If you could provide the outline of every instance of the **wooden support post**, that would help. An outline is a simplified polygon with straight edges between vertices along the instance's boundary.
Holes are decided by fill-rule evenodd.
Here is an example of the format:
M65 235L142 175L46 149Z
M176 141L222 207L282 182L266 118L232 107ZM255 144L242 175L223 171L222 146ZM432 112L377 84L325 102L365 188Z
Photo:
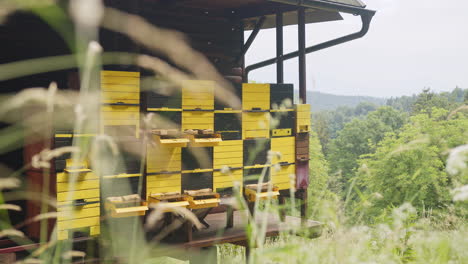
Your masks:
M193 239L192 235L193 231L193 225L191 221L187 220L186 220L184 224L184 229L186 233L186 242L191 242Z
M278 198L278 202L280 207L282 207L279 210L279 216L281 221L284 222L286 217L285 206L285 196L282 194L280 194Z
M300 189L296 191L296 195L294 196L298 199L301 199L301 216L302 220L306 220L307 218L308 203L307 194L307 189Z
M228 205L226 209L226 228L228 229L233 227L234 225L234 211L232 206Z

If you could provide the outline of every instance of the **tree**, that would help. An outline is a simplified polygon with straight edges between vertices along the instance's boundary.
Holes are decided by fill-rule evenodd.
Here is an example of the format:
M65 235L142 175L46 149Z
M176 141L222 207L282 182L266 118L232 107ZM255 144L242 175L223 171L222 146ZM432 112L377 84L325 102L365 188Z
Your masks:
M358 166L358 160L361 155L373 153L377 145L384 137L388 133L395 133L406 123L406 114L386 106L380 108L373 112L369 113L365 119L360 119L356 118L346 124L342 131L338 132L338 137L331 142L329 160L332 172L341 174L340 181L342 186L346 186L349 180L353 177Z
M370 155L366 158L360 160L361 169L358 173L358 179L362 190L368 193L379 193L384 197L373 205L377 209L382 209L391 206L398 206L406 202L410 202L419 208L434 209L446 207L451 201L450 189L454 187L454 182L461 182L456 177L448 175L445 169L445 163L449 149L465 143L468 133L468 115L459 112L455 117L448 120L446 118L448 111L440 108L432 108L430 113L424 113L411 117L411 122L402 129L401 133L388 135L379 145L375 153Z

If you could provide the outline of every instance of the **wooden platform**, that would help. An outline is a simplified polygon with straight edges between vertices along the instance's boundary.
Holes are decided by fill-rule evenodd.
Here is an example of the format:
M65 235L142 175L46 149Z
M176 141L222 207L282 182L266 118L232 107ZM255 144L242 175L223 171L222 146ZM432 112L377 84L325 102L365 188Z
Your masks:
M234 211L234 227L226 229L226 213L217 213L208 215L205 219L210 226L209 228L204 229L193 232L192 241L183 243L180 245L186 248L199 247L208 247L216 244L229 243L241 244L246 242L247 238L245 230L247 223L247 211ZM255 222L260 223L265 215L267 218L266 237L277 236L281 231L291 231L298 228L304 228L313 230L318 234L322 224L316 221L308 220L301 224L301 220L299 217L287 216L285 218L285 222L281 222L277 214L258 214Z

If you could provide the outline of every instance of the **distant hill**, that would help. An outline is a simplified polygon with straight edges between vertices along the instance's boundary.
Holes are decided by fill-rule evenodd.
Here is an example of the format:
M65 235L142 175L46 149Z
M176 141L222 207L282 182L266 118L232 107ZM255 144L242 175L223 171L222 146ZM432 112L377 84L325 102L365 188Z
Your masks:
M378 105L384 105L388 99L382 98L373 97L365 96L352 96L336 95L319 92L307 91L307 103L311 104L313 112L324 110L333 110L340 106L345 106L354 107L362 102L369 102ZM298 94L298 91L295 92Z

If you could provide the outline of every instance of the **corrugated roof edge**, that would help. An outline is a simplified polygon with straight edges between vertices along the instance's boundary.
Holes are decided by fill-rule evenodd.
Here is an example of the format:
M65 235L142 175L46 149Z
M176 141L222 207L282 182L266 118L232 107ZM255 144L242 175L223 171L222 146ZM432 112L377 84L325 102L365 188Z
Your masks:
M360 0L324 0L322 1L328 2L341 4L346 5L357 7L365 8L366 6L366 4Z

